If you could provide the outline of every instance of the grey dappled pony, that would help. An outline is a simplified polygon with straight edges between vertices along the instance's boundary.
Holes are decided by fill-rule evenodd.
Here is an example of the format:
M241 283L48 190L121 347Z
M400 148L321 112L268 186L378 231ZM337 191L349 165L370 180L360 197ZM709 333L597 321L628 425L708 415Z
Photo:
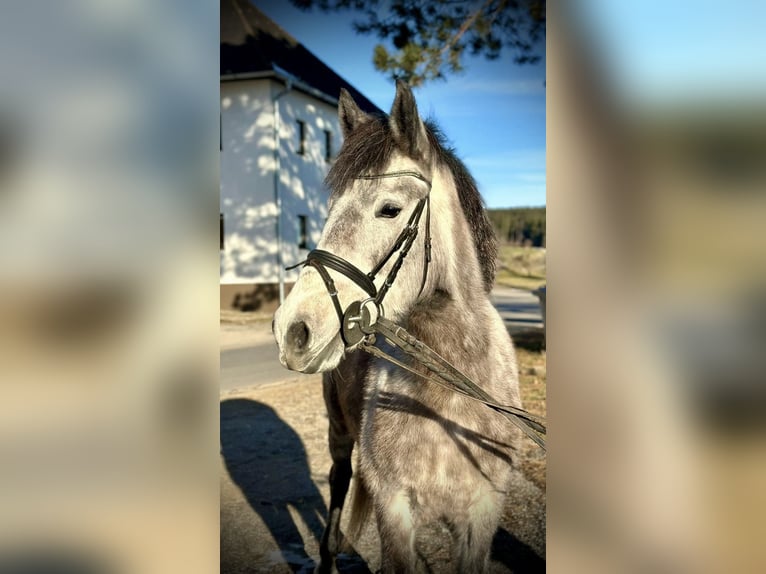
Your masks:
M323 390L330 421L329 442L332 459L330 508L317 572L331 572L341 543L340 517L352 474L352 449L358 447L349 536L357 536L370 512L374 513L381 541L382 572L416 572L422 557L417 545L419 531L440 523L451 534L452 566L458 572L483 572L487 568L492 540L498 526L521 435L517 428L488 407L425 380L399 367L345 345L333 301L317 268L308 264L275 316L274 330L283 366L302 372L323 372ZM421 121L410 87L399 81L390 117L371 116L361 111L346 91L341 92L339 114L345 141L326 181L331 191L328 219L317 248L335 254L362 270L373 269L388 252L419 201L430 193L430 213L421 217L421 229L383 304L386 317L402 326L461 370L499 403L520 407L516 361L511 339L488 297L495 278L496 241L475 182L432 124ZM345 274L330 270L342 308L368 297L362 288ZM423 374L425 369L390 346L379 335L377 345ZM431 262L427 265L424 220L430 218ZM378 290L396 257L386 263L375 281Z

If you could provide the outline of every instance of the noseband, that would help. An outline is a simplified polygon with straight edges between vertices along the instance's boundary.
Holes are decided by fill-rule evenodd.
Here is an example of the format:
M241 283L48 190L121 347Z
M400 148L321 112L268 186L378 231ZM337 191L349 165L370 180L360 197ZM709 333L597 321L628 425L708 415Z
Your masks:
M382 315L382 305L384 297L392 286L405 259L418 234L420 218L426 210L424 262L422 281L418 296L422 293L426 282L429 264L431 259L430 212L430 198L431 182L417 171L397 171L382 174L361 176L354 179L369 180L408 176L415 177L428 185L429 193L419 201L411 214L407 223L387 253L370 272L365 273L346 260L328 251L317 249L310 251L305 260L285 269L290 270L303 265L310 265L315 268L324 282L341 324L341 335L346 346L350 347L360 342L365 335L357 327L363 313L370 313L368 305L372 302L378 315ZM343 274L367 293L370 298L352 303L344 312L338 298L338 293L328 268ZM400 252L379 291L374 284L375 277L396 252Z

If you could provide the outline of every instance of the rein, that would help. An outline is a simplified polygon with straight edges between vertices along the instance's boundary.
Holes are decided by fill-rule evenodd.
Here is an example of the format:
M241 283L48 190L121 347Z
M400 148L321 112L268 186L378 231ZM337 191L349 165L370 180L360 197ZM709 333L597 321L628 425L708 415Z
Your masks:
M545 420L519 408L500 404L440 355L404 329L384 317L383 300L394 281L418 233L419 222L425 207L426 212L424 269L419 296L424 288L431 256L430 215L430 198L431 182L416 171L398 171L375 175L360 176L355 179L371 180L407 176L415 177L428 185L429 193L418 202L407 223L387 253L369 273L364 273L351 263L327 250L313 249L303 261L285 269L289 270L304 265L310 265L315 268L324 282L341 324L340 334L347 349L357 345L359 349L379 358L384 359L426 380L484 404L503 415L522 430L528 437L545 451ZM338 293L327 267L343 274L367 293L369 298L351 303L344 312L338 298ZM420 363L431 372L431 376L418 372L375 346L375 334L381 334L385 339ZM399 254L379 291L374 284L374 278L398 250Z
M368 335L360 344L359 348L372 355L386 360L426 380L484 404L503 415L522 430L526 435L545 451L545 442L543 437L546 433L545 420L522 409L509 405L498 404L493 398L474 383L465 375L432 349L401 327L382 316L378 316L374 324L370 323L369 314L363 314L359 328ZM426 375L415 370L375 346L375 337L378 333L384 336L388 341L419 362L429 370L433 376Z

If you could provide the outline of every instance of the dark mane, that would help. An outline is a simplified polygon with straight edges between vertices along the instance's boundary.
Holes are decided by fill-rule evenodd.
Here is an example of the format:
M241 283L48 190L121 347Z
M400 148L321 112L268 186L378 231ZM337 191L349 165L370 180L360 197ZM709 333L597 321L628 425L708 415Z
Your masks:
M446 139L436 124L431 119L425 122L431 148L436 152L437 161L447 166L453 175L462 209L472 231L479 262L481 266L485 291L489 292L494 284L496 268L497 242L492 226L486 214L483 202L475 181L463 163L457 157L453 149L447 147ZM350 186L354 178L364 173L380 173L389 162L396 146L390 132L388 118L380 116L372 116L371 120L362 123L347 137L325 181L332 195L339 194Z

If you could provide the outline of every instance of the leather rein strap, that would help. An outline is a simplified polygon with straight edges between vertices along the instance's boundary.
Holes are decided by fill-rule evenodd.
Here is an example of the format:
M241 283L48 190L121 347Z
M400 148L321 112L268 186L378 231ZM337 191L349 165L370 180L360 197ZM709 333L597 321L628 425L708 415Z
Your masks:
M355 179L370 180L408 176L415 177L428 185L429 193L419 201L410 216L407 223L387 253L369 273L365 273L346 260L328 251L317 249L310 251L305 260L285 268L289 270L305 265L310 265L316 269L323 280L343 328L345 313L338 298L338 292L328 268L344 275L366 292L375 303L378 308L382 307L383 299L393 284L402 265L418 234L420 219L424 210L426 211L424 268L419 295L424 290L431 257L430 215L430 198L431 182L418 172L412 171L398 171L375 175L360 176ZM398 252L397 258L379 290L375 286L374 279L384 266ZM343 340L349 346L349 341Z
M412 335L406 329L379 315L372 324L368 315L360 314L359 329L369 336L361 342L359 348L372 355L385 360L423 379L486 405L504 416L522 430L529 438L545 451L545 436L547 432L544 419L515 406L499 404L487 393L435 351ZM427 368L431 376L416 370L375 346L375 334L379 334L392 344Z

